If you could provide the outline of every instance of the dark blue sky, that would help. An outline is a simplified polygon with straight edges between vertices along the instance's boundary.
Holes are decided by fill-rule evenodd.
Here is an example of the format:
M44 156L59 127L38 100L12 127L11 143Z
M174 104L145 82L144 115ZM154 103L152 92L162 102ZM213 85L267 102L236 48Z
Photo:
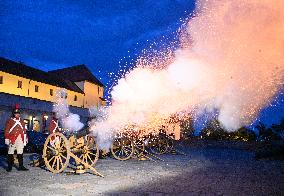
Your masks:
M149 47L153 42L158 41L164 36L169 40L174 39L173 33L179 28L181 24L180 19L185 19L194 9L194 0L143 0L138 1L130 0L97 0L93 1L89 0L63 0L59 1L38 0L34 1L28 0L2 0L0 3L0 56L13 60L23 62L26 64L46 71L81 64L86 64L97 77L106 85L109 80L108 73L112 72L117 73L119 69L119 63L124 64L134 62L130 60L140 54L142 50ZM281 103L275 107L271 107L267 109L260 115L260 119L269 122L276 122L284 115L283 96L277 101Z
M115 0L111 1L101 0L92 1L88 0L50 1L39 0L35 1L23 0L2 0L0 4L0 21L1 25L0 34L0 55L13 60L20 61L32 66L45 70L50 70L78 64L86 64L98 78L102 78L102 82L106 84L108 80L107 73L112 72L117 72L120 59L127 57L125 61L130 63L131 59L140 53L143 48L147 48L151 42L158 40L163 36L171 36L177 29L180 25L179 18L185 18L194 8L194 0L143 0L138 1L126 0Z

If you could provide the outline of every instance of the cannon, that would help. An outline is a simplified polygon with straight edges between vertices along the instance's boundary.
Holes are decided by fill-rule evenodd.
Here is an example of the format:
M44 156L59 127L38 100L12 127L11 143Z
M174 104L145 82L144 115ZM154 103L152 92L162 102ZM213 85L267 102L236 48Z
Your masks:
M162 132L157 135L150 135L149 138L149 145L148 145L150 152L155 154L157 155L161 155L171 151L174 147L174 141L171 135L168 135Z
M74 135L74 134L67 136L63 134L58 132L59 133L54 133L49 135L46 140L44 145L43 152L43 157L46 168L50 171L54 173L59 173L65 170L65 169L69 164L72 157L75 161L77 166L82 165L85 169L89 169L97 175L103 177L103 175L98 172L94 167L99 157L99 149L94 137L89 135Z
M149 134L142 130L136 131L130 130L125 132L119 133L116 135L112 145L111 150L112 155L115 159L124 161L134 157L138 158L144 155L144 153L151 154L159 155L167 153L172 151L174 144L173 134L168 135L165 131L161 129L158 133L153 132Z
M135 132L128 132L124 133L118 133L115 137L112 145L111 150L112 155L115 159L124 161L129 159L132 157L138 157L138 158L142 155L145 150L144 138L140 138L139 136L139 132L138 134Z

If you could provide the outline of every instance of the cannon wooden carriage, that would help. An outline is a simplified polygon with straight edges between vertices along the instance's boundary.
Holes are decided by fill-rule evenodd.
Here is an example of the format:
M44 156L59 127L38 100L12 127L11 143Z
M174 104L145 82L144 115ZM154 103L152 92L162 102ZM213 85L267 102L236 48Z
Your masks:
M96 171L94 167L99 157L99 149L95 137L85 134L80 136L76 135L69 135L68 137L61 133L53 133L47 137L44 145L43 154L44 162L48 170L54 173L60 173L70 164L70 160L73 159L77 165L83 165L85 169L89 169L99 176L103 176L98 172ZM129 129L129 130L118 133L114 139L111 149L112 156L116 159L124 161L134 157L139 158L143 156L145 152L160 155L169 152L173 149L173 140L171 136L166 134L161 128L158 133L154 134L154 132L147 134L142 130L136 131Z
M111 149L111 152L114 158L118 160L122 160L122 161L130 159L132 157L139 157L144 152L145 148L144 138L139 138L139 136L133 132L128 132L124 133L118 133L114 139Z
M150 134L144 135L139 132L127 131L129 132L118 133L115 138L113 142L113 144L111 148L111 152L114 158L118 160L122 160L122 161L130 159L132 157L136 157L138 158L143 155L144 152L152 153L158 155L164 154L171 151L173 149L174 143L173 137L163 132L159 132L158 134Z
M48 136L45 142L43 150L43 158L47 169L54 173L59 173L65 170L65 169L70 163L71 158L75 161L76 165L80 165L84 166L84 169L89 169L97 175L103 177L103 175L98 172L94 167L99 157L99 149L94 137L89 135L81 136L71 135L67 138L68 137L60 133L53 133Z

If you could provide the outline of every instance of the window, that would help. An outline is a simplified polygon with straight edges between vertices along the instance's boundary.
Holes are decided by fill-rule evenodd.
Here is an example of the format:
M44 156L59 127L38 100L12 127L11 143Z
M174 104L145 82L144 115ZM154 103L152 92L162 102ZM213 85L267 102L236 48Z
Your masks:
M0 76L0 84L3 84L3 76Z
M65 93L65 99L67 99L68 95L69 94Z
M21 88L22 90L22 81L19 80L18 83L18 87L16 88Z
M39 92L39 86L37 85L35 85L35 92Z
M100 90L98 85L98 93L99 95L99 90Z
M53 96L53 89L50 89L50 95Z
M77 101L77 95L74 96L74 101Z

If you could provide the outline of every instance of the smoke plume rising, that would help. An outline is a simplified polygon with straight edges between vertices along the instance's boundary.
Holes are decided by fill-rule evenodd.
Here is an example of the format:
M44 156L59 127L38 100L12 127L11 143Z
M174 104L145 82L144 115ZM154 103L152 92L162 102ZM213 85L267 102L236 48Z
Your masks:
M68 132L71 133L81 130L84 126L84 124L80 122L80 116L76 114L71 113L69 109L69 106L66 99L65 98L66 92L63 90L60 90L56 91L56 100L54 104L53 105L53 112L57 113L56 114L56 116L59 120L63 129Z
M284 0L214 0L210 1L200 0L196 4L196 12L194 17L188 20L182 29L180 37L180 48L173 52L172 56L167 65L160 65L164 68L159 67L159 61L152 63L152 59L148 59L150 63L145 63L145 60L137 62L137 66L124 77L120 79L111 93L113 98L111 108L109 108L107 120L99 123L101 127L115 129L119 129L129 124L143 125L151 123L154 117L166 118L173 114L186 111L197 114L218 110L218 119L224 128L229 131L233 131L243 126L251 124L256 118L261 109L269 105L283 84L284 60Z

